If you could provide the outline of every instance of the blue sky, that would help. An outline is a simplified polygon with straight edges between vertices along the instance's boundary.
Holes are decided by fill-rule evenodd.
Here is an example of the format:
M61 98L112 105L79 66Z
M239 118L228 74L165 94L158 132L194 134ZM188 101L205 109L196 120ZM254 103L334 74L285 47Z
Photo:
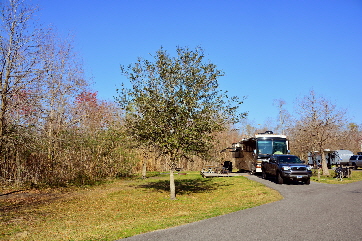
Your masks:
M40 10L37 14L42 23L55 25L60 34L75 33L75 45L84 62L88 76L93 76L95 84L93 88L101 99L112 100L120 83L128 81L120 73L119 66L134 63L138 57L148 58L162 46L172 54L177 46L186 46L192 49L198 46L204 48L207 58L225 72L225 76L219 79L221 89L228 90L231 95L248 96L240 110L249 112L249 119L256 124L263 124L269 118L277 119L278 109L273 103L277 99L283 99L286 103L286 108L292 113L297 98L308 94L313 89L318 95L322 95L340 108L348 109L348 115L353 123L362 124L361 98L359 92L362 88L362 0L218 0L100 0L31 0L39 5Z

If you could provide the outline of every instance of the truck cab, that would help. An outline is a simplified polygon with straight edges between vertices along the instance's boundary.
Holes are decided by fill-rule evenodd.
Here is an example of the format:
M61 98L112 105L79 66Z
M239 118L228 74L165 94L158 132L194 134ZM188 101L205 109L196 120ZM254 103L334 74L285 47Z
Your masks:
M354 169L358 169L358 167L362 167L362 155L355 155L351 156L349 161L349 165L354 167Z
M312 175L311 167L303 162L305 161L300 160L298 156L293 155L289 155L275 154L276 155L271 155L269 159L262 162L262 176L264 179L270 176L275 177L277 183L282 184L288 181L302 181L306 184L310 184L310 178Z

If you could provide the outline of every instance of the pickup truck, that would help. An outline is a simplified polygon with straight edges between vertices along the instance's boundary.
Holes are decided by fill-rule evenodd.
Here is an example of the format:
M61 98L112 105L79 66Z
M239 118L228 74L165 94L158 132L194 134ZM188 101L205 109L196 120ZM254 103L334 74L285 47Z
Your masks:
M358 167L362 167L362 155L355 155L351 156L349 161L349 165L354 167L354 169L357 169Z
M270 159L262 162L262 178L266 179L270 176L275 177L277 183L282 184L288 181L294 180L295 181L301 181L309 185L310 183L310 178L312 175L311 167L303 161L299 159L299 157L292 155L287 155L275 154L270 156Z

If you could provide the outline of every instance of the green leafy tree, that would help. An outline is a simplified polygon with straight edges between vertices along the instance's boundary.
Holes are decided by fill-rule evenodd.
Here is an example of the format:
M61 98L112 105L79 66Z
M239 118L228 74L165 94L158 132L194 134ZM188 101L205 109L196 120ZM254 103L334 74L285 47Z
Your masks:
M246 114L238 114L238 107L242 102L236 97L229 98L224 91L219 90L218 78L223 76L223 72L217 69L215 64L204 62L204 50L199 47L194 50L186 48L177 47L177 57L172 57L162 48L157 51L152 61L140 58L137 62L128 66L121 66L121 72L130 80L132 88L128 89L122 83L122 89L118 90L117 100L125 111L126 125L130 134L134 137L140 147L151 147L157 150L160 155L168 157L170 169L170 198L175 200L176 196L174 178L174 171L181 158L193 155L205 156L212 147L215 132L223 131L229 123L236 122Z

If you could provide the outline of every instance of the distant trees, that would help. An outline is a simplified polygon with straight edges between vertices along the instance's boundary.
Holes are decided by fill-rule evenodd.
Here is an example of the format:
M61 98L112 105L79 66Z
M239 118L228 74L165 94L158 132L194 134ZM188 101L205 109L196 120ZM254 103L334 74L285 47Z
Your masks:
M295 123L289 131L292 139L291 143L294 150L301 155L307 155L307 153L319 152L322 156L322 170L324 175L329 175L329 172L324 154L324 150L339 146L338 143L342 138L341 131L347 122L345 111L337 109L337 107L325 98L317 95L313 90L309 94L298 100L298 108L297 110L299 115L296 119Z
M290 116L286 109L285 110L284 105L286 105L286 102L282 99L278 99L274 100L274 106L275 104L278 108L279 113L278 116L278 124L277 129L281 134L285 134L285 129L286 131L287 125L286 127L289 117L290 119Z
M240 116L235 115L240 102L235 98L228 100L227 95L219 90L218 78L224 74L213 64L204 62L204 53L202 48L193 49L177 47L177 57L172 57L162 48L158 50L152 61L139 58L135 64L126 67L122 66L122 73L128 77L131 83L131 89L124 88L120 90L118 100L125 111L126 125L128 132L134 137L138 144L144 147L153 147L160 155L169 157L170 175L170 196L172 200L176 198L173 174L174 170L179 164L181 158L187 158L193 155L207 155L213 146L214 134L224 130L228 123L238 120Z
M348 123L343 130L341 135L342 137L340 140L344 147L350 150L354 153L361 152L362 142L362 137L361 126L355 123Z

